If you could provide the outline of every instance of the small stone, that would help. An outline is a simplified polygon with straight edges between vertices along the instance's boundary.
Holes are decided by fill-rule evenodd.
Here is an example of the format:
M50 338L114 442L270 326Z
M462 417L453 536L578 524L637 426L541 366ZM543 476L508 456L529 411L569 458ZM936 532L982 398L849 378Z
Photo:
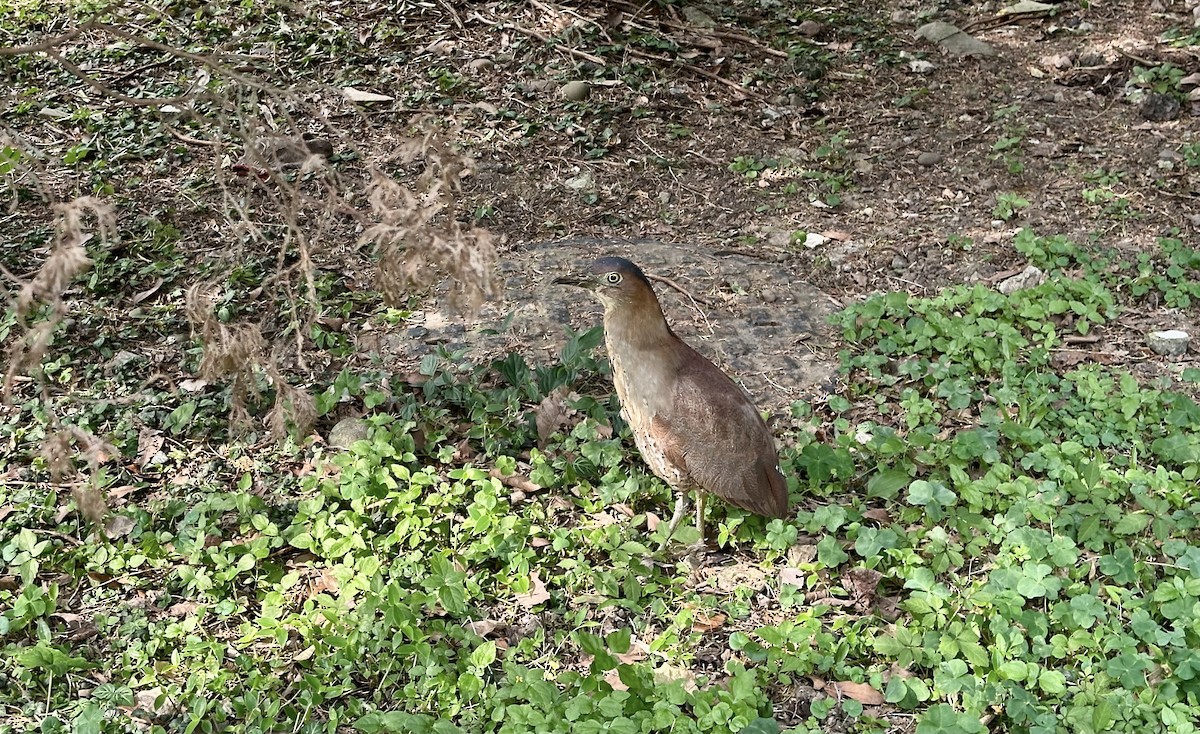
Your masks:
M711 17L702 11L690 5L685 5L681 11L687 21L693 25L703 28L716 28L716 21Z
M1063 70L1070 69L1073 65L1073 60L1069 54L1044 55L1039 62L1043 68L1055 70Z
M142 361L145 359L140 355L129 351L123 350L116 353L109 361L109 365L112 369L119 370L134 362Z
M1106 58L1100 52L1090 51L1081 54L1078 59L1078 65L1082 67L1089 68L1103 67L1108 63Z
M357 441L369 438L370 424L363 418L345 418L338 422L329 433L328 445L338 448L347 448Z
M917 156L917 162L919 165L928 167L933 166L939 163L943 160L943 156L935 152L926 151L921 153Z
M1142 117L1148 120L1159 122L1172 120L1178 117L1180 110L1180 101L1173 96L1159 93L1151 93L1146 97L1141 106L1140 111Z
M579 102L584 100L590 95L590 86L587 82L581 81L571 81L564 85L561 90L562 95L569 100Z
M1165 148L1160 151L1158 155L1158 159L1163 161L1180 162L1183 160L1183 156L1176 150L1169 148Z
M818 22L810 19L802 22L797 26L796 30L799 35L809 38L814 38L822 32L823 26Z
M903 254L896 254L891 262L892 269L897 272L901 272L906 270L910 264L910 262Z
M39 110L38 115L55 121L59 121L67 119L71 117L71 113L68 111L63 109L51 107L44 107Z
M490 72L495 68L495 64L491 59L483 58L477 58L468 63L468 67L470 71L476 74L484 74Z
M1082 21L1075 27L1075 31L1079 33L1087 33L1093 31L1095 27L1094 24L1087 21Z
M1189 334L1181 330L1165 330L1148 333L1147 338L1147 344L1155 353L1166 356L1178 356L1186 354L1190 340Z
M1039 285L1045 280L1045 275L1043 271L1035 266L1029 265L1020 273L1004 280L997 287L1000 292L1007 295L1014 292Z

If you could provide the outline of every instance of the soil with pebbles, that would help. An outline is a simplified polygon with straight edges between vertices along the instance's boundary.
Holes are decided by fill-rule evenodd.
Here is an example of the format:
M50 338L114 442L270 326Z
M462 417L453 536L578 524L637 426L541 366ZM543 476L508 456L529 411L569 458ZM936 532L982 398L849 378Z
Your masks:
M465 186L464 205L490 208L488 227L501 236L504 297L472 325L436 315L388 341L397 360L415 360L438 344L470 345L497 354L513 348L534 359L551 360L565 341L565 325L577 330L600 322L600 307L577 289L550 286L552 277L601 254L622 254L677 285L656 284L668 317L679 334L733 375L764 405L776 409L818 395L833 373L839 343L826 324L829 313L874 291L903 290L922 295L962 282L996 283L1027 265L1011 243L1020 227L1135 254L1156 249L1160 235L1193 238L1200 223L1200 185L1180 150L1199 141L1194 106L1183 105L1173 120L1150 119L1131 89L1139 69L1166 62L1191 70L1196 53L1163 42L1167 30L1192 27L1191 8L1184 1L1060 8L1054 16L991 24L999 5L974 3L944 9L935 16L970 31L999 52L992 58L957 58L914 36L926 8L909 0L898 0L877 10L894 41L887 53L922 62L882 63L856 28L814 9L813 43L834 57L831 72L810 86L818 101L796 93L787 62L735 39L714 37L737 52L721 70L725 79L742 80L752 68L762 72L750 98L730 86L679 70L641 88L565 54L541 53L539 66L487 34L489 26L477 22L451 32L461 41L435 61L470 67L474 57L488 55L488 72L471 80L486 104L525 107L548 124L519 133L493 121L463 127L465 142L480 164ZM1187 314L1149 304L1099 329L1086 351L1109 363L1163 362L1143 344L1146 331L1191 326ZM486 18L548 34L561 26L605 22L602 8L560 5L545 13ZM653 6L608 32L614 34L656 27L687 44L687 19ZM600 76L613 83L591 85L586 108L567 101L556 91L567 79ZM754 179L730 168L737 159L775 162ZM845 177L838 205L827 206L823 178ZM602 128L607 154L590 156L584 134ZM997 218L997 204L1007 196L1029 202L1006 219ZM810 249L798 243L809 232L832 234ZM1190 360L1187 354L1161 366L1171 372ZM485 333L510 316L510 327L498 335Z

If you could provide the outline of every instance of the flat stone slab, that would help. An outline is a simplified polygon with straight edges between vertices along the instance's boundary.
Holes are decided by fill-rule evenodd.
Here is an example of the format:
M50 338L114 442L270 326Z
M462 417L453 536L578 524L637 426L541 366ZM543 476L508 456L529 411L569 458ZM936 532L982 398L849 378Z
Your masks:
M488 304L476 320L468 322L431 313L381 340L382 352L412 366L440 345L453 349L468 347L475 360L494 359L516 350L532 364L555 362L567 338L566 327L578 332L602 323L602 308L592 295L579 288L552 284L554 277L581 269L598 257L614 254L634 261L650 276L674 332L744 385L761 408L776 411L820 393L836 371L836 357L824 346L828 320L835 303L786 263L773 262L742 251L703 252L692 246L645 240L601 240L588 238L532 243L501 255L500 276L504 300ZM653 280L664 277L677 287Z

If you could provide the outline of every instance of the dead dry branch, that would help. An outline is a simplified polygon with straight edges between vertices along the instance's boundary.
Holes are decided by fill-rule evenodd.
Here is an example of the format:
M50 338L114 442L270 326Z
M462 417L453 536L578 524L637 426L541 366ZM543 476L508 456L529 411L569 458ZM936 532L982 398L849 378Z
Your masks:
M21 374L37 374L55 332L69 311L64 296L74 279L87 270L92 262L84 246L95 236L87 227L85 217L91 213L102 243L113 243L116 238L115 214L109 205L93 197L82 197L70 202L54 205L55 229L50 254L32 279L25 282L5 269L4 274L20 287L14 305L18 318L25 324L25 331L9 345L2 395L6 403L10 398L14 379ZM40 318L32 323L28 320L36 312ZM36 308L40 303L45 309Z
M497 257L492 235L486 229L463 225L458 218L458 201L462 178L472 172L473 162L444 141L432 124L424 120L423 134L407 141L396 153L396 158L405 163L423 160L426 167L411 186L400 183L377 170L373 172L368 201L378 222L363 233L361 240L373 244L379 256L378 286L388 304L402 304L410 294L426 292L444 279L449 279L448 296L452 307L468 313L477 311L485 300L495 296L496 288L493 276Z

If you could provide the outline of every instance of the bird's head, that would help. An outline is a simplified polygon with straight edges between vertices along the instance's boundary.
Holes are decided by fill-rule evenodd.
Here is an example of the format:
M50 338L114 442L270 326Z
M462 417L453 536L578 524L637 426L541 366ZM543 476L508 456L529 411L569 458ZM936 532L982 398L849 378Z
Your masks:
M636 306L646 303L653 303L657 310L657 300L649 281L638 266L628 260L617 257L601 257L579 272L555 278L554 283L572 285L591 290L604 305L607 310L623 306Z

